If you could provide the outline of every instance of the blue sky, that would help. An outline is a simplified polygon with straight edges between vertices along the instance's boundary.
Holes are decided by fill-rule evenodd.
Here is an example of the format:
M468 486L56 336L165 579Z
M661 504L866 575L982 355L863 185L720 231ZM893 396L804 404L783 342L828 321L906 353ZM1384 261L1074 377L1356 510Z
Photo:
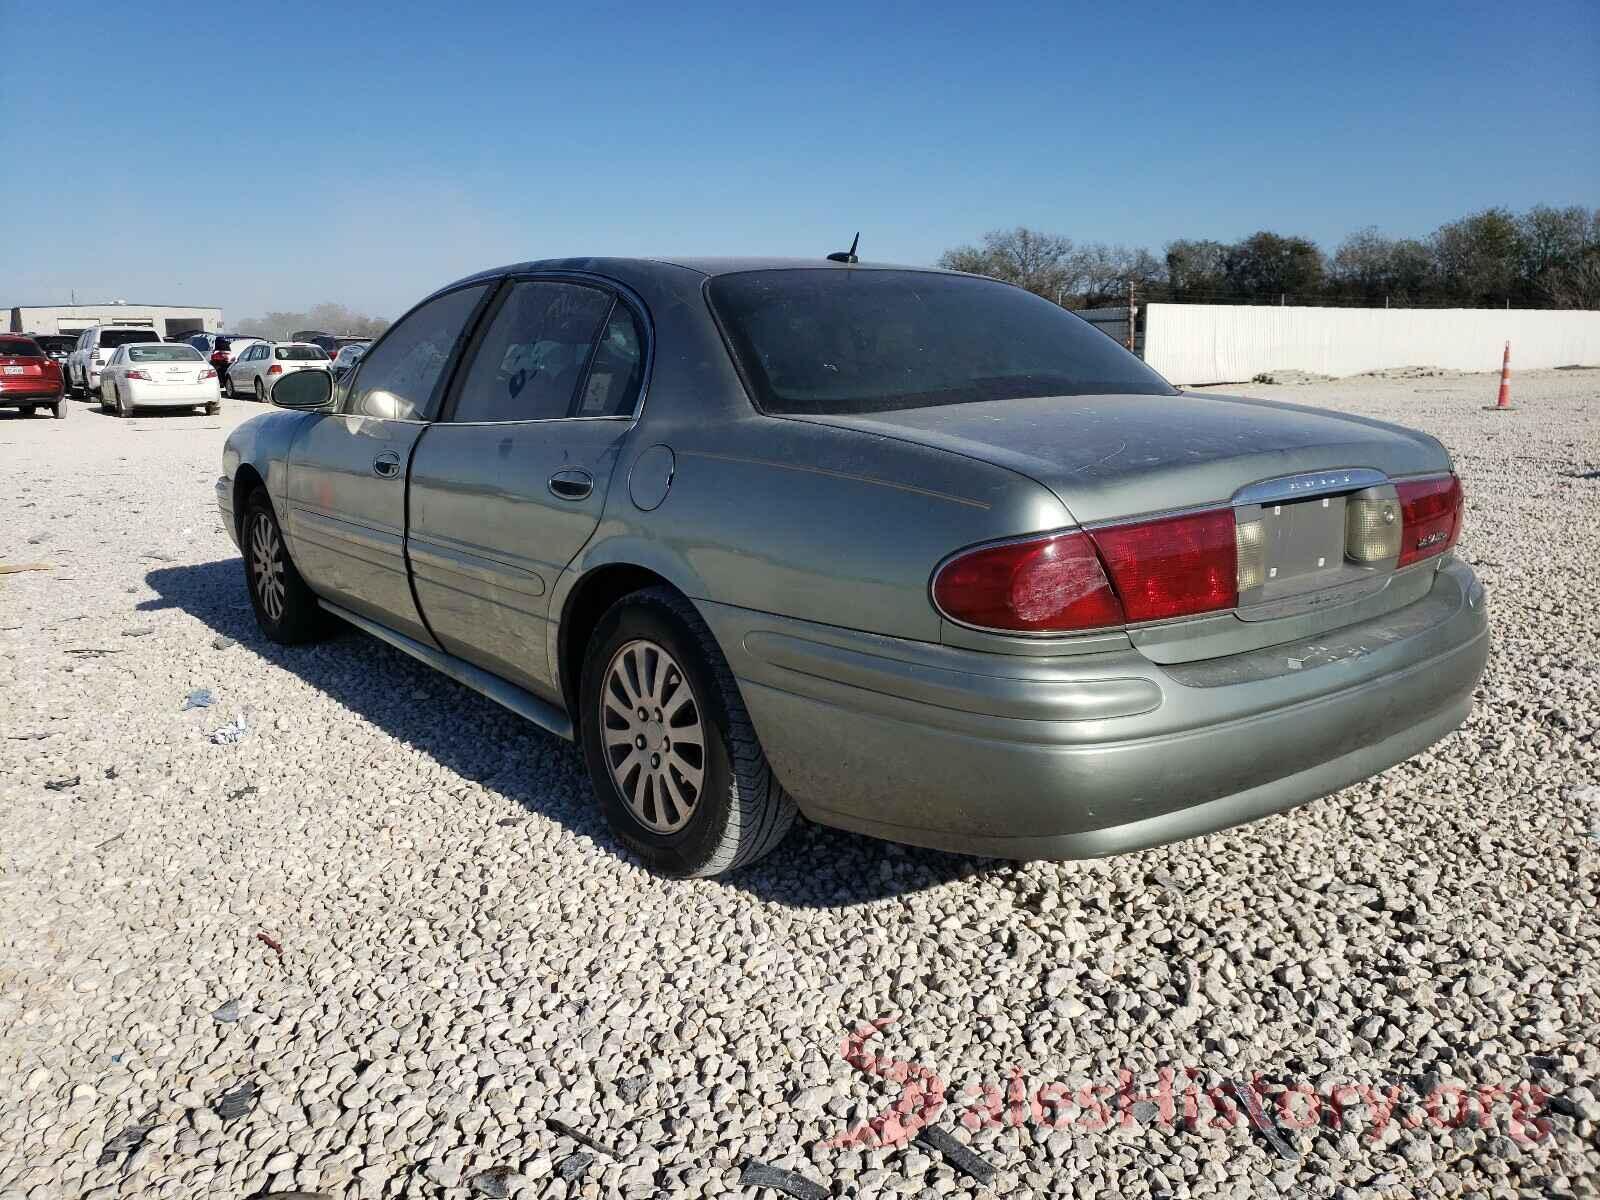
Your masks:
M331 300L391 317L440 282L498 262L580 253L827 253L860 228L864 258L923 263L989 229L1021 223L1083 239L1159 247L1178 235L1232 239L1261 228L1312 236L1328 248L1360 225L1412 236L1482 206L1600 203L1600 5L1588 0L1536 3L1112 4L803 4L270 4L256 20L217 6L89 4L70 17L41 4L0 0L0 162L6 163L0 305L102 299L223 305L228 319Z

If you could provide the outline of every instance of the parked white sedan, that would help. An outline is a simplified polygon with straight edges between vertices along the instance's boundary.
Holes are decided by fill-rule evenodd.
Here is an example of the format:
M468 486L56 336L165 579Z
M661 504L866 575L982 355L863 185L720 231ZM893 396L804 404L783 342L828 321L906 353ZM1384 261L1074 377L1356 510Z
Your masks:
M274 383L285 374L307 369L330 370L331 362L324 350L315 344L302 342L287 342L277 343L259 342L251 346L230 365L227 380L227 395L231 398L252 398L261 403L270 402Z
M129 418L140 408L203 408L208 413L220 412L220 396L217 384L217 371L188 343L150 343L129 344L118 347L100 373L100 392L102 409Z

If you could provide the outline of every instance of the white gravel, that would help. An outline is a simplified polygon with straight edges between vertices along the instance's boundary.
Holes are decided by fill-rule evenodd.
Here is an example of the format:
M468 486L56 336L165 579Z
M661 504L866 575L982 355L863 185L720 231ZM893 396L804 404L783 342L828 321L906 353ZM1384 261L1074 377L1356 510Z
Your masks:
M1463 549L1489 587L1496 648L1471 722L1428 754L1294 813L1174 847L1096 863L1009 865L916 851L804 827L766 864L724 883L659 881L624 859L601 826L576 751L362 634L288 651L256 635L235 551L218 525L212 489L225 430L259 409L229 401L220 417L109 418L76 403L65 423L0 415L0 567L46 562L51 569L0 575L0 1197L241 1197L291 1189L346 1196L735 1196L747 1157L800 1172L840 1196L1592 1196L1600 1194L1600 603L1600 371L1519 375L1513 414L1483 413L1497 379L1470 375L1232 388L1404 421L1438 433L1456 456L1470 499ZM951 1102L937 1118L1001 1170L984 1188L926 1147L829 1146L901 1090L841 1056L843 1033L880 1016L895 1019L865 1050L935 1071ZM1160 1066L1197 1069L1205 1086L1258 1077L1268 1114L1296 1084L1347 1100L1309 1129L1278 1120L1294 1161L1202 1100L1191 1128L1143 1099L1105 1130L1086 1086L1154 1092ZM1446 1125L1457 1109L1425 1098L1440 1085L1534 1091L1519 1105L1491 1093L1485 1128ZM983 1085L1081 1098L1037 1111L971 1102ZM600 1151L550 1127L551 1117L602 1144Z

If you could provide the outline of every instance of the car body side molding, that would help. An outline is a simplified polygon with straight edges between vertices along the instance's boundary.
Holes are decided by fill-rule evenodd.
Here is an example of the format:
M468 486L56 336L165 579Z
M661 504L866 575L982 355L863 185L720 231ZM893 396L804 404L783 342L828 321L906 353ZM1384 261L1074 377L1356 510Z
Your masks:
M322 608L487 697L549 732L569 741L574 740L574 728L566 712L525 690L469 663L424 644L323 599L318 600Z

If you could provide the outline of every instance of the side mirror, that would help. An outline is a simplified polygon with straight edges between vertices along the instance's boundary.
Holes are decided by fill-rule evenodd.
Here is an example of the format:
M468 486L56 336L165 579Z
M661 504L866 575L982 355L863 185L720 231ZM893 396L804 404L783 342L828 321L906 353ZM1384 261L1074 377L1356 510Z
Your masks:
M328 371L312 369L291 372L280 377L272 387L271 400L275 406L296 410L311 410L329 408L332 397L332 379Z

